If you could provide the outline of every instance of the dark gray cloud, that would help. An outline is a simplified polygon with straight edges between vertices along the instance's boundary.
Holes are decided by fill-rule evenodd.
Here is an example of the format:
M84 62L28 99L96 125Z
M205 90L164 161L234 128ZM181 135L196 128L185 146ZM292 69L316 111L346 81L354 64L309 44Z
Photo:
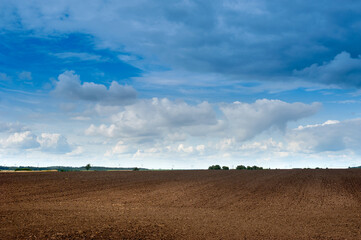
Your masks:
M336 56L333 60L320 64L314 64L300 71L294 71L295 75L304 78L328 84L333 84L342 86L347 87L361 87L361 57L352 58L350 54L346 52L342 52Z
M126 105L132 103L136 99L137 93L132 87L128 86L123 86L113 81L108 89L105 85L100 84L96 84L92 82L87 82L81 83L79 76L72 71L67 71L59 75L56 85L55 89L52 93L58 96L63 97L74 100L79 100L90 101L99 103L103 104L116 105Z
M282 0L268 1L264 0L248 1L208 1L204 0L192 1L150 1L136 0L126 3L118 1L87 1L85 8L82 3L71 1L14 1L3 1L0 8L5 9L0 12L2 27L8 29L24 28L39 33L55 34L60 33L80 32L95 36L97 46L132 53L142 57L146 63L156 63L178 70L202 73L217 73L243 80L267 80L282 79L292 76L293 70L302 70L314 64L321 66L324 62L330 62L338 54L344 51L350 53L354 57L361 53L361 2L348 0L342 2L336 1L286 1ZM358 87L352 75L345 74L341 85ZM340 81L320 79L322 83L340 84ZM307 80L316 81L312 78Z

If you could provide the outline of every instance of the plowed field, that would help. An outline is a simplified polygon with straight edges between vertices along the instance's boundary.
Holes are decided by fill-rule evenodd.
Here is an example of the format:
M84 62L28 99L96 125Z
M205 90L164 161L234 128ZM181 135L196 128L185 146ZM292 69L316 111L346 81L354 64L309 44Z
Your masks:
M7 239L361 239L361 169L333 170L317 170L207 171L170 171L108 172L68 172L0 173L0 239Z

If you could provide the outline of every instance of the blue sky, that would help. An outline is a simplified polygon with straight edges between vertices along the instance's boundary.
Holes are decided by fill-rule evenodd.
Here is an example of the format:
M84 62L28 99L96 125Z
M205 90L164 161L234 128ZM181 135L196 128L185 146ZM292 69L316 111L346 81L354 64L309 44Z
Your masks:
M56 165L79 166L87 164L109 166L133 166L153 168L204 168L214 164L233 166L241 164L278 168L309 167L344 167L361 165L359 146L361 142L361 44L361 4L354 1L339 2L335 1L232 1L109 1L95 0L84 3L69 1L5 1L0 2L0 165L34 165L45 166Z

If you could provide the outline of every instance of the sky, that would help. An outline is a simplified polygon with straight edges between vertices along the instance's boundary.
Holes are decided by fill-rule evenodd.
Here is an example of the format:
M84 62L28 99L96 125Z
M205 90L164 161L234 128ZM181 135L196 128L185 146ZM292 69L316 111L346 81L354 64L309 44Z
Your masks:
M361 164L361 1L295 1L273 0L237 1L233 0L155 1L135 0L131 1L99 0L79 1L1 0L0 5L0 166L83 166L87 164L114 167L140 167L158 169L202 169L214 164L225 165L233 168L239 165L255 165L270 168L293 168L316 167L342 168Z

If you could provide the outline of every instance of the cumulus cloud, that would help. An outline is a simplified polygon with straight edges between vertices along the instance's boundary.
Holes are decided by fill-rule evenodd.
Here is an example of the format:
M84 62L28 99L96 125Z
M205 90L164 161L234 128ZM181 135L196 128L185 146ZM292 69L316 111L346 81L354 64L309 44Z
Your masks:
M351 57L350 53L346 52L342 52L335 56L332 60L328 62L324 62L320 65L318 64L314 64L302 70L293 72L295 75L312 81L319 81L323 83L332 84L347 87L354 87L361 88L361 56L354 58Z
M165 98L163 99L154 98L150 100L140 100L135 104L125 107L125 110L111 116L112 124L108 126L103 124L98 127L92 125L86 130L86 134L91 135L101 135L110 137L146 138L156 136L163 136L174 131L177 132L185 131L187 127L206 125L213 125L217 123L215 112L209 103L205 102L192 106L184 102L174 102Z
M249 139L266 130L272 127L275 127L281 130L284 130L288 122L293 121L313 115L318 111L321 105L320 103L314 103L310 105L301 103L288 103L278 100L260 99L251 104L247 103L235 102L232 104L225 104L220 108L227 120L228 124L229 133L236 137L239 140L243 141Z
M179 144L177 150L178 152L193 153L194 151L194 150L193 146L184 146L184 144Z
M126 144L122 141L118 141L116 145L110 150L108 150L105 154L105 156L111 156L117 154L122 154L129 153L133 151L136 151L136 148L130 146Z
M164 144L165 143L159 144L151 144L143 143L135 145L130 143L127 143L123 141L119 141L117 144L105 153L104 156L108 157L116 155L130 155L134 158L147 157L151 157L153 158L157 156L159 157L170 156L167 154L177 154L177 156L202 156L205 152L207 147L203 144L180 143Z
M53 93L58 96L63 97L74 100L78 100L89 101L103 104L116 105L126 105L132 103L136 98L137 92L130 86L123 86L118 83L113 81L108 89L105 85L88 82L81 83L79 76L74 73L74 71L66 71L59 75L56 84L55 91L54 89Z
M361 130L361 119L352 119L354 120L338 121L333 121L329 120L322 124L318 124L305 126L301 126L288 132L286 138L288 142L288 147L290 151L297 152L314 153L328 151L339 151L343 150L348 149L359 152L359 147L361 143L361 135L359 134Z
M84 148L80 146L76 147L75 149L70 152L66 153L67 156L79 156L83 154L84 152Z
M66 153L71 152L71 148L69 144L68 143L66 138L60 134L48 133L42 133L41 135L37 137L37 140L40 145L42 151L46 152L61 153Z
M230 153L235 152L240 153L238 152L243 152L243 154L250 155L262 152L265 153L265 152L276 153L284 153L286 150L285 145L280 141L275 141L275 140L271 138L262 140L254 141L246 141L241 143L236 141L235 138L224 138L214 144L213 144L212 148L220 152L228 152Z
M86 5L72 1L47 1L34 0L30 1L5 1L0 8L5 9L0 17L3 28L8 29L21 28L42 34L67 33L75 32L89 34L95 37L97 47L109 48L124 52L123 56L139 56L149 63L157 62L175 69L185 69L190 72L211 72L235 76L239 79L248 79L267 80L290 75L294 69L302 69L316 62L327 61L340 52L347 51L353 55L359 54L361 3L357 1L347 1L347 4L340 4L336 1L328 2L328 7L324 7L324 2L307 0L294 2L257 0L248 3L232 0L206 1L148 1L135 0L127 4L117 1L87 1ZM348 76L355 86L353 76ZM128 61L128 57L120 58Z
M167 99L162 99L154 98L151 100L142 100L133 105L126 106L124 110L111 116L111 125L102 124L98 126L92 125L86 130L86 135L100 135L112 138L124 137L140 141L147 139L150 141L156 141L159 139L165 139L172 142L185 140L188 136L199 137L211 136L216 137L229 136L234 137L239 141L244 141L253 137L273 127L283 130L288 122L293 121L310 116L317 112L320 107L320 103L314 103L310 105L301 103L288 103L278 100L272 100L262 99L250 104L246 103L236 102L232 104L222 104L219 109L223 115L217 117L216 110L207 102L192 106L184 102L174 102Z
M9 148L26 149L36 148L40 146L41 145L37 142L36 135L35 135L29 131L24 131L26 132L18 132L14 133L7 138L3 140L0 140L1 145L5 148Z
M39 150L43 152L58 153L66 153L71 152L72 149L68 143L66 138L60 134L48 133L43 133L39 135L41 136L37 136L30 131L22 131L20 132L16 132L11 134L7 137L3 139L0 139L0 146L4 148L21 150L24 149L34 149Z

